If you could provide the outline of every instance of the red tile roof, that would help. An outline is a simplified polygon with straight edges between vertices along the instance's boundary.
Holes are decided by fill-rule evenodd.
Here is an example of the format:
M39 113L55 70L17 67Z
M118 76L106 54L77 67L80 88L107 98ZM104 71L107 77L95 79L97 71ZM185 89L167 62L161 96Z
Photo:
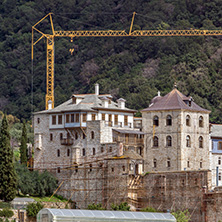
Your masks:
M152 100L150 106L147 108L142 110L142 112L149 111L172 110L186 110L202 112L206 112L210 113L210 111L202 108L192 101L192 97L188 97L184 95L175 88L172 91L163 97L158 97L158 99ZM189 101L191 101L191 105L189 107Z

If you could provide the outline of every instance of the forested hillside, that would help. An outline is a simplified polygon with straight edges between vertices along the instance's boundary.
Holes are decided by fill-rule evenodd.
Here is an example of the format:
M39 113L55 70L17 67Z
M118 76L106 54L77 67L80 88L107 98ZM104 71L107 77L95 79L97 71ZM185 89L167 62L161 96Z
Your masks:
M126 99L129 107L137 110L147 107L152 97L156 95L158 90L164 95L171 90L176 81L179 90L186 95L191 95L197 103L203 107L211 110L211 122L222 122L222 46L221 42L222 36L214 37L124 37L82 38L76 39L72 42L67 38L57 38L55 45L55 101L57 105L66 100L74 93L85 93L94 92L94 83L99 82L101 91L105 93L110 92L115 98L122 97ZM129 31L133 11L137 12L134 23L134 29L222 29L222 0L216 0L105 0L40 0L34 1L0 0L0 109L21 118L31 118L31 93L32 89L31 56L31 26L33 25L49 12L54 12L53 21L56 30L98 30L116 29ZM46 43L42 40L35 47L33 85L34 111L44 109L45 102L46 68ZM45 20L39 27L42 31L47 32L49 28ZM72 56L70 53L69 48L76 48Z

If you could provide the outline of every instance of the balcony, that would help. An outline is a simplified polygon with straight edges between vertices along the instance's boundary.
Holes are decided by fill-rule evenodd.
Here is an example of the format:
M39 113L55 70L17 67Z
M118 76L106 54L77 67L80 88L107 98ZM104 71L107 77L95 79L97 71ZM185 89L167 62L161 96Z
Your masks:
M73 145L73 139L71 138L64 138L60 140L62 146L63 145Z

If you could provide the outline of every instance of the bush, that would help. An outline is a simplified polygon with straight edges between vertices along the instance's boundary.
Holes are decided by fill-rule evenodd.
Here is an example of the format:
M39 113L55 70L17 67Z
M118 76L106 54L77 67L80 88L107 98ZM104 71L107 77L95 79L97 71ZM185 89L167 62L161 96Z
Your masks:
M0 209L9 208L7 209L11 208L11 204L8 202L0 202Z
M188 222L190 221L190 217L191 217L189 212L187 208L185 211L180 211L172 212L172 216L173 214L174 216L175 217L177 222Z
M0 211L0 217L5 217L9 218L13 216L14 214L12 210L6 208Z
M148 207L142 209L141 211L144 212L160 212L154 208L148 206Z
M33 217L35 218L40 210L45 206L39 202L36 203L30 203L27 205L26 210L28 217Z
M129 207L127 202L124 202L119 205L113 204L111 204L111 206L112 210L117 211L130 211L130 205Z
M87 209L92 210L105 210L105 208L103 208L101 203L99 204L93 204L95 203L88 205Z

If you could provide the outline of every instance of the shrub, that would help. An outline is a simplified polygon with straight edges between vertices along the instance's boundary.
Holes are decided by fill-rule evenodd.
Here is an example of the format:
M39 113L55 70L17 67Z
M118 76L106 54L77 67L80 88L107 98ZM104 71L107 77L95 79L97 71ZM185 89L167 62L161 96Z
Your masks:
M111 204L111 206L112 210L117 211L130 211L130 205L129 207L127 202L124 202L119 205L113 204Z
M191 217L189 212L187 208L186 210L182 211L180 211L172 212L172 216L173 214L175 218L176 218L177 222L188 222L190 221L190 217Z
M93 204L95 203L88 205L87 209L92 210L105 210L105 208L103 208L101 203L99 204Z
M11 204L8 202L0 202L0 209L9 208L11 208Z
M141 211L144 212L160 212L154 208L148 206L148 207L142 209Z
M39 202L35 203L29 203L26 208L27 215L30 217L36 217L38 213L44 206L44 205Z
M6 208L0 211L0 217L5 217L9 218L13 216L14 214L12 210Z

